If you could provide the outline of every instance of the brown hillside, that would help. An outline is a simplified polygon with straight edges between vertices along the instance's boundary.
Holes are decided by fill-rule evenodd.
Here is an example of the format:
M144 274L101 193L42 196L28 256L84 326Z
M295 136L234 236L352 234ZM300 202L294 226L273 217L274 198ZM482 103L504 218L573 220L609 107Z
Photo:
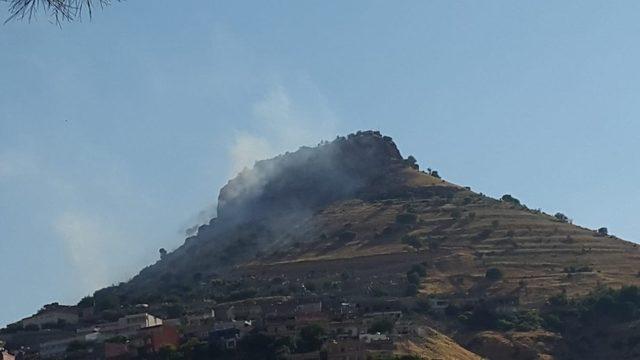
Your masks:
M219 192L218 218L199 228L197 235L187 239L184 245L143 271L129 282L97 292L97 297L113 293L126 303L179 301L190 306L204 301L212 303L273 296L314 297L330 302L354 301L363 312L390 307L418 316L418 323L440 330L473 351L488 358L557 359L570 358L577 352L586 359L635 354L636 336L628 338L625 352L609 353L609 345L596 348L588 345L602 333L577 310L558 326L588 327L570 334L553 329L553 321L539 317L524 325L509 323L528 310L543 310L549 298L562 293L570 298L586 295L596 289L640 284L640 250L636 244L590 230L524 206L510 196L497 200L441 179L436 172L421 172L412 158L404 159L390 138L369 130L257 163L253 169L242 172ZM399 342L399 352L420 353L427 358L475 358L473 354L444 340L434 343L418 339ZM502 317L486 326L476 317L476 325L470 325L469 319L487 309ZM454 311L428 309L436 299L455 305ZM612 323L611 331L632 325ZM425 273L416 279L416 267Z
M201 227L197 236L187 239L185 245L147 269L122 288L134 293L144 293L166 285L168 280L184 282L196 276L210 277L220 275L249 278L250 286L266 293L274 291L271 280L282 275L299 281L303 278L320 283L339 282L341 286L331 289L336 294L367 295L373 287L399 296L406 286L405 273L412 264L425 263L429 275L424 280L421 292L425 294L482 298L497 295L518 295L521 304L539 305L549 296L562 292L572 295L586 293L600 285L617 287L623 284L639 284L640 249L635 244L560 221L556 218L513 202L496 200L422 172L403 159L392 140L375 132L363 132L312 148L307 148L256 164L254 169L243 172L220 191L219 207L220 217ZM488 281L484 275L489 268L497 268L505 275L501 281Z

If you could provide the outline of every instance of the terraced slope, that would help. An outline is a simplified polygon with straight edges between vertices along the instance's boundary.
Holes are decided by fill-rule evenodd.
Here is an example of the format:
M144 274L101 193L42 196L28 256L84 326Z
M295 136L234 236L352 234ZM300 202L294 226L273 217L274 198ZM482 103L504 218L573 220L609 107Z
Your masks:
M204 225L178 249L144 270L129 282L99 291L95 296L116 295L124 303L180 301L190 306L213 301L222 302L269 296L316 296L331 300L346 299L362 304L394 302L395 306L421 317L424 326L436 328L478 354L498 359L570 358L578 352L583 359L631 358L640 352L635 331L627 331L624 340L626 348L618 352L619 339L598 347L590 346L607 325L613 333L619 328L635 328L633 324L592 324L585 327L575 315L567 324L579 330L569 333L541 328L501 331L495 326L481 329L469 327L458 319L459 312L446 316L423 311L422 303L441 298L467 311L466 316L490 302L494 310L513 314L526 309L542 309L549 298L559 294L576 297L604 287L618 288L624 285L640 285L640 250L636 244L568 223L553 216L528 208L509 196L493 199L441 179L436 173L420 171L412 158L404 159L390 138L369 130L258 163L229 182L220 192L217 218ZM443 340L432 344L416 338L401 344L399 350L435 358L475 358L458 346L451 356L446 349L457 346ZM422 270L416 287L416 268Z
M616 287L625 284L639 284L640 250L635 244L561 221L552 216L526 208L515 201L503 201L490 198L421 171L410 161L403 159L392 140L375 132L363 132L312 148L306 148L258 164L229 182L220 192L219 218L200 228L197 236L188 239L182 247L147 269L122 288L133 294L166 288L171 283L189 284L191 280L221 276L243 279L243 286L252 288L262 295L269 295L282 290L272 280L286 276L289 282L300 285L305 281L333 285L329 290L336 295L370 295L373 290L390 295L402 295L406 287L406 272L413 264L424 263L429 275L423 278L421 293L439 296L477 298L505 295L518 296L521 305L539 305L552 295L562 292L572 295L583 294L600 285ZM502 281L490 281L485 278L486 270L497 267L503 274Z
M425 263L428 273L421 292L432 295L455 295L477 297L513 294L519 296L521 304L540 304L550 296L562 292L572 295L583 294L600 285L615 287L639 283L638 270L640 251L635 244L559 221L555 218L514 204L491 199L460 188L454 188L451 198L431 197L391 198L373 201L353 200L334 203L316 214L310 222L299 225L307 230L303 234L291 235L296 246L285 253L277 251L240 267L249 272L268 276L272 273L291 272L293 276L314 271L319 281L336 280L344 268L359 272L358 277L370 279L370 283L397 293L401 291L404 274L412 264ZM491 282L484 279L488 268L498 268L505 274L501 282ZM415 216L415 222L407 224L397 222L404 215ZM417 174L427 179L427 174ZM391 286L394 280L397 286Z

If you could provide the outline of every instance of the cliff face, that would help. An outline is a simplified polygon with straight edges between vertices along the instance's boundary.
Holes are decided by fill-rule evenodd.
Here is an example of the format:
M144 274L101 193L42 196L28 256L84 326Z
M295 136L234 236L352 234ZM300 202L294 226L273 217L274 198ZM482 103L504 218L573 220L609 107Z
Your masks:
M242 221L290 212L301 208L314 210L340 199L360 197L380 186L389 185L398 179L401 169L407 166L392 139L372 130L338 138L332 142L322 144L315 148L304 147L293 153L288 153L272 159L257 162L253 168L242 172L221 189L218 201L218 217L220 221Z

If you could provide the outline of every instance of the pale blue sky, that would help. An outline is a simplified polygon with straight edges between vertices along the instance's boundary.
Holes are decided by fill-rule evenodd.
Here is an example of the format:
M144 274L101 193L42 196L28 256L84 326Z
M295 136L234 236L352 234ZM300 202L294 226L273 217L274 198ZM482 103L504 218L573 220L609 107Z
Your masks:
M436 168L445 178L493 196L511 193L529 206L551 212L562 211L584 227L608 226L611 232L629 240L640 240L639 202L640 102L640 2L406 1L317 1L233 2L156 0L120 2L95 15L93 20L56 27L43 18L31 23L11 23L0 28L0 275L4 289L0 298L0 325L21 318L50 301L74 302L96 288L126 279L158 257L158 247L175 248L182 243L184 230L210 214L220 188L234 171L258 158L360 129L379 129L395 139L404 155L414 154L422 166Z

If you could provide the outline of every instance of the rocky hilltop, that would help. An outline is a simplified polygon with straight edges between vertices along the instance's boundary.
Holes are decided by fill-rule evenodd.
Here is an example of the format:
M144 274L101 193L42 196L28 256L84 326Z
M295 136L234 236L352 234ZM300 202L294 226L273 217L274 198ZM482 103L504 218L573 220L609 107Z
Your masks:
M338 138L334 141L320 144L317 148L304 147L293 153L288 153L272 159L257 162L252 169L246 169L221 189L218 201L218 218L230 221L237 221L260 217L279 215L300 209L316 210L335 201L348 198L369 198L379 196L381 191L401 191L403 177L402 171L406 164L392 139L377 132L369 131Z
M286 300L300 303L319 302L328 309L317 323L329 333L334 320L341 326L363 325L371 314L400 314L404 320L394 318L395 330L383 329L395 339L395 354L411 354L425 358L558 359L631 359L640 357L640 290L634 286L640 284L640 251L636 244L610 236L605 228L595 230L576 226L563 214L552 215L531 209L510 194L494 199L442 179L435 170L421 171L414 157L404 158L391 138L374 131L363 131L256 163L253 168L244 170L221 189L218 199L218 216L199 228L197 234L126 283L97 291L91 299L95 311L105 317L132 313L142 304L166 318L191 314L212 305L228 313L230 308L253 308L256 313L243 313L243 318L260 322L255 331L270 331L268 309ZM325 335L324 352L340 336ZM301 319L294 310L283 315Z

